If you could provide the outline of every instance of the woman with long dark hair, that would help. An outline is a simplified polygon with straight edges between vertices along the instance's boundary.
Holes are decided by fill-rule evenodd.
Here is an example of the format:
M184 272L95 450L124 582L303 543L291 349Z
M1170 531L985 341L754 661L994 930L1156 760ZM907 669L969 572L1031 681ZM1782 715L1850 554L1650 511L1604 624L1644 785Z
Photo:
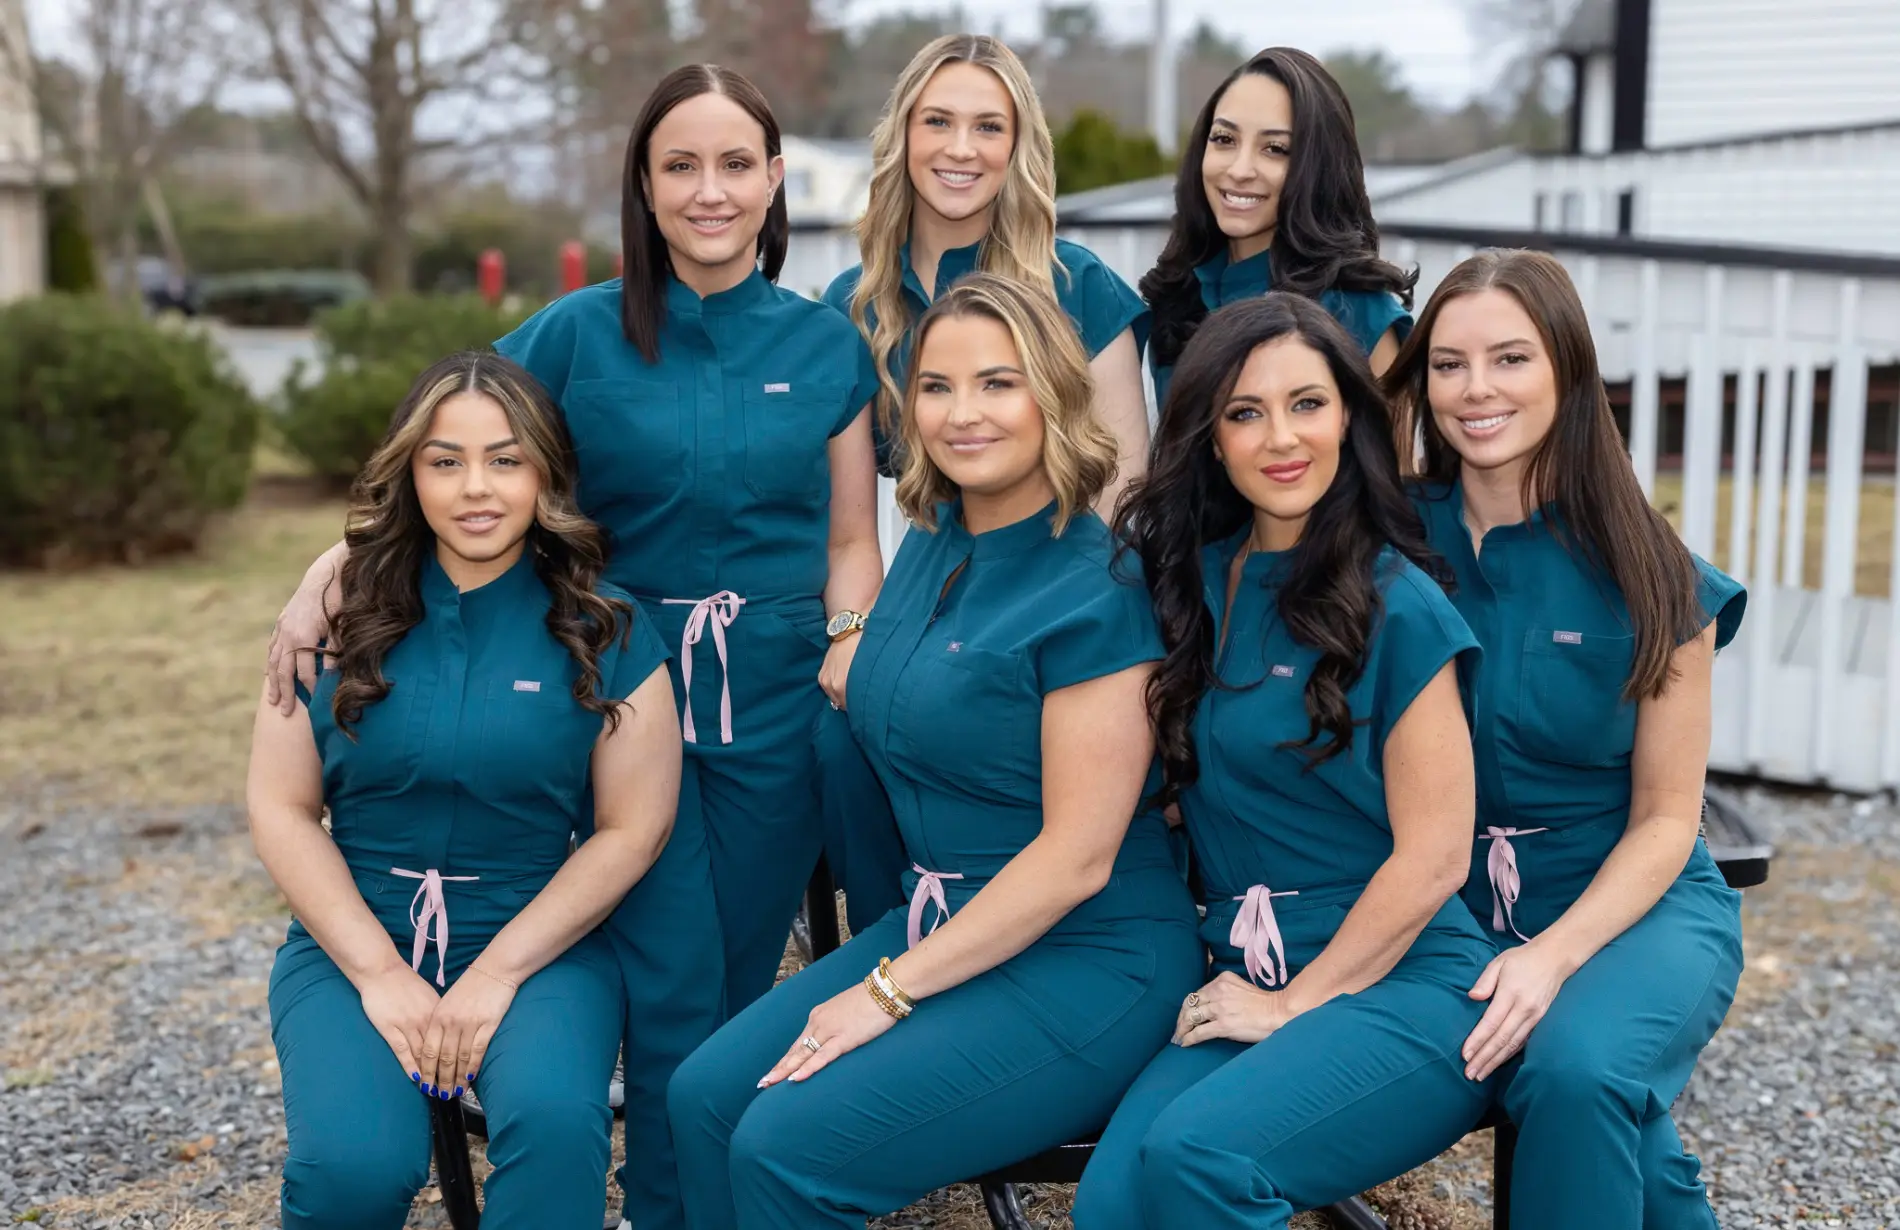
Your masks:
M1195 120L1176 182L1174 221L1162 254L1139 286L1153 313L1149 358L1158 403L1165 402L1171 371L1189 340L1208 314L1226 304L1281 289L1316 299L1346 327L1378 373L1384 369L1409 331L1408 309L1416 276L1380 259L1378 229L1372 217L1350 103L1334 78L1307 52L1282 47L1264 50L1232 73L1212 94Z
M1464 898L1501 950L1470 992L1488 1008L1463 1050L1474 1080L1498 1073L1499 1101L1519 1130L1512 1194L1513 1220L1542 1228L1715 1227L1695 1159L1686 1154L1668 1111L1733 1000L1743 962L1738 893L1727 887L1698 832L1711 726L1713 655L1736 635L1747 599L1741 585L1691 554L1642 494L1608 403L1585 313L1564 267L1541 252L1488 251L1464 261L1437 287L1387 381L1406 418L1404 447L1422 447L1418 497L1430 540L1457 577L1456 603L1485 648L1482 663L1468 681L1476 731L1478 827Z
M912 522L849 678L851 724L894 802L909 864L910 910L892 912L740 1014L679 1068L668 1095L694 1230L861 1226L949 1182L986 1172L1101 1127L1122 1091L1166 1038L1176 1007L1200 973L1191 902L1169 858L1161 813L1147 803L1154 743L1141 696L1160 647L1142 587L1112 573L1110 536L1090 507L1115 470L1116 440L1093 414L1087 356L1053 295L995 275L975 273L947 291L923 317L902 417L904 470L897 498Z
M1322 307L1299 295L1275 293L1214 312L1187 346L1159 423L1151 472L1133 488L1118 525L1140 558L1168 654L1146 690L1170 797L1178 799L1202 884L1203 936L1216 976L1182 1002L1174 1036L1124 1098L1088 1165L1073 1212L1077 1228L1284 1227L1294 1212L1334 1203L1435 1157L1480 1120L1489 1090L1463 1073L1458 1049L1482 1012L1466 993L1492 950L1458 898L1472 827L1472 755L1457 677L1476 660L1476 644L1434 577L1440 571L1399 480L1388 412L1360 348Z
M626 1011L613 949L596 928L660 854L673 819L681 751L664 648L626 592L605 583L605 536L576 508L573 446L560 413L528 374L497 355L458 354L420 377L354 488L333 638L314 658L315 688L298 685L289 715L266 696L257 708L247 796L257 852L296 914L269 980L271 1023L282 1074L288 1147L282 1191L282 1225L293 1230L397 1230L429 1173L431 1129L425 1101L478 1089L491 1125L485 1225L593 1230L601 1224L611 1121L606 1098ZM574 831L591 834L569 858Z
M610 577L630 591L679 656L675 672L686 752L679 817L664 860L611 920L628 987L628 1218L644 1229L678 1225L682 1217L670 1139L657 1103L673 1070L724 1018L770 989L823 833L815 798L813 724L828 695L836 702L883 572L875 525L876 480L869 408L878 386L866 347L846 318L775 284L788 238L779 129L765 100L747 79L715 65L689 65L666 76L646 101L628 142L623 189L624 277L564 295L497 344L549 387L570 422L578 445L582 507L611 533ZM290 627L321 626L322 560L301 592Z

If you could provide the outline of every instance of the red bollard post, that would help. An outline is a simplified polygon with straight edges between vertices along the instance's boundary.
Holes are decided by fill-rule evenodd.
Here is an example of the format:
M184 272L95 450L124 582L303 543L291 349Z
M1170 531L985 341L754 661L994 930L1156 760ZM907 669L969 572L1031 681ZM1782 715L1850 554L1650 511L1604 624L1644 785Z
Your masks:
M480 294L492 306L498 306L503 295L505 282L505 256L499 249L492 248L482 251L478 259L478 286Z
M560 256L563 293L569 293L581 288L586 282L586 248L579 240L568 240L561 245Z

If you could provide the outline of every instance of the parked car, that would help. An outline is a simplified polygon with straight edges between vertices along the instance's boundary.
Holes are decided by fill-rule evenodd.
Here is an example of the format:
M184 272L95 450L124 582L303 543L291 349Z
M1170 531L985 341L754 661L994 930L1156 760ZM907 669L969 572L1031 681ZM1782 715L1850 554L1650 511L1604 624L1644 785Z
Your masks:
M148 312L156 315L170 310L189 316L198 316L202 307L202 295L197 279L189 274L177 275L163 257L143 256L136 259L133 271L142 301ZM124 266L119 262L111 262L105 269L105 286L116 294L124 282Z

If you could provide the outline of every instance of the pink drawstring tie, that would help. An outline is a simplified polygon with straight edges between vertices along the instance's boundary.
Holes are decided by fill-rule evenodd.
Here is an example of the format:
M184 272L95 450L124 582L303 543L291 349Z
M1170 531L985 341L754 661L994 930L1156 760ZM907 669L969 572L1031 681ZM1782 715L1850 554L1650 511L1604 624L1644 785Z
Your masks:
M693 671L693 647L701 641L705 629L710 621L715 649L722 671L721 722L721 743L732 743L732 710L725 630L735 622L746 600L727 589L704 599L662 599L662 605L688 605L692 607L683 632L681 644L682 687L686 695L682 704L684 741L688 743L697 743L691 703L691 686Z
M1265 885L1256 885L1249 888L1245 896L1233 898L1243 903L1230 930L1229 943L1242 951L1246 969L1251 979L1268 988L1283 987L1288 981L1284 943L1270 900L1275 897L1298 895L1298 891L1270 892Z
M445 986L444 971L446 967L449 937L447 909L442 886L445 881L474 881L480 878L475 876L443 877L435 868L423 873L392 867L391 874L422 881L411 903L410 917L415 930L411 969L419 972L429 938L429 924L433 921L435 925L434 939L437 947L438 969L434 980L438 986Z
M920 877L911 899L908 932L908 947L915 947L923 937L922 921L927 901L935 904L939 913L930 928L933 932L950 914L942 881L965 878L960 873L936 873L925 870L914 863L912 868Z
M1521 894L1521 878L1510 837L1545 832L1546 828L1526 829L1487 827L1480 839L1493 841L1487 859L1487 873L1492 887L1494 902L1493 930L1501 933L1508 930L1520 939L1529 940L1515 926L1512 911Z

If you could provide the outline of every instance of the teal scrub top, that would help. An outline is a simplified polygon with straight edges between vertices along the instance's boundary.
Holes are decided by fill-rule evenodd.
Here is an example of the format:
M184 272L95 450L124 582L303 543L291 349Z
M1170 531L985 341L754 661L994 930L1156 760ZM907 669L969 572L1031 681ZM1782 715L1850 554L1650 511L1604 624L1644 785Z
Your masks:
M853 327L823 305L776 286L755 270L738 286L703 299L669 274L657 364L648 364L621 330L621 279L586 287L555 300L494 346L536 376L564 411L579 455L579 506L612 537L608 579L645 599L700 599L730 589L751 603L774 598L820 601L828 572L830 481L827 446L869 404L877 388L869 351Z
M1626 603L1606 573L1570 552L1552 533L1541 511L1521 524L1495 527L1485 534L1481 552L1474 552L1464 519L1462 490L1457 484L1414 488L1431 544L1452 567L1457 587L1452 600L1487 652L1469 683L1481 833L1486 826L1551 831L1513 838L1515 857L1524 867L1516 924L1527 936L1549 924L1587 884L1627 825L1632 794L1631 764L1638 705L1621 697L1635 651ZM1717 650L1731 642L1745 613L1746 592L1739 583L1697 556L1698 593L1705 616L1715 624ZM1491 888L1482 872L1467 887L1467 899L1482 917L1492 915Z
M1112 569L1110 531L1092 512L1074 516L1060 538L1051 535L1054 506L1016 523L975 536L962 527L959 504L941 505L936 532L911 528L897 554L850 670L847 708L850 724L887 791L910 860L929 872L963 875L965 880L951 889L966 899L1042 831L1042 716L1045 694L1165 656L1144 586ZM1156 869L1173 875L1163 816L1143 801L1118 854L1116 872ZM1143 796L1160 785L1152 773Z
M1196 713L1194 734L1201 775L1182 795L1181 808L1204 889L1211 928L1224 940L1237 908L1234 900L1256 885L1312 897L1335 889L1348 905L1390 856L1394 847L1387 806L1383 753L1389 733L1417 696L1447 663L1456 663L1461 676L1475 669L1481 655L1478 642L1438 583L1389 546L1375 561L1375 584L1383 606L1368 641L1363 671L1346 695L1356 726L1349 749L1309 768L1308 749L1295 746L1309 731L1304 689L1321 652L1295 642L1278 613L1278 585L1292 552L1254 552L1245 560L1230 612L1223 618L1229 570L1249 531L1245 526L1228 540L1203 548L1204 597L1216 621L1218 686L1208 689Z
M1397 297L1390 292L1328 289L1321 294L1318 301L1339 321L1369 355L1386 333L1396 326L1400 342L1410 333L1411 318ZM1235 302L1263 296L1273 288L1269 249L1236 264L1225 250L1195 268L1203 302L1210 313ZM1157 366L1151 353L1149 362L1154 382L1157 405L1164 404L1174 365Z
M1133 329L1138 354L1146 346L1150 313L1138 293L1088 248L1057 238L1052 273L1058 301L1074 323L1077 333L1092 360L1126 330ZM940 258L933 291L928 296L911 265L909 241L901 247L904 298L913 322L958 279L977 269L981 243L945 251ZM824 302L849 317L852 297L862 277L861 264L837 276L823 294ZM901 390L906 380L913 338L908 330L901 344L893 350L891 374ZM891 444L879 430L879 468L888 474L891 466ZM875 327L875 311L867 313L867 323Z
M582 707L571 692L580 668L544 623L552 602L528 551L507 573L484 585L460 594L431 553L421 568L422 619L389 650L381 667L392 688L384 699L365 708L350 737L336 724L331 706L339 676L333 668L322 671L313 694L302 690L318 750L333 839L378 914L406 912L417 881L393 876L392 868L478 878L444 885L451 902L459 895L514 897L510 915L544 887L568 856L571 833L592 831L590 761L604 718ZM604 697L630 696L669 656L637 605L628 628L598 659ZM631 601L618 588L601 584L599 593Z

